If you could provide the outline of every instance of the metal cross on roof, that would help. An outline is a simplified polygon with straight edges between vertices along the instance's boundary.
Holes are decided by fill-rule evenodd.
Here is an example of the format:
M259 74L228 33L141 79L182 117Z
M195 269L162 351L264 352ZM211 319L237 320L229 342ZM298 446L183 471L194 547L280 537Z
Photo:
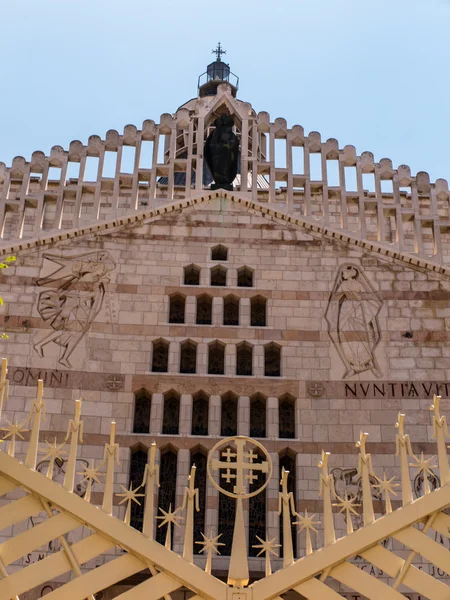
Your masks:
M226 51L222 49L221 44L219 41L217 48L218 49L212 50L212 53L215 53L217 57L217 61L221 61L221 56L224 54L226 54Z

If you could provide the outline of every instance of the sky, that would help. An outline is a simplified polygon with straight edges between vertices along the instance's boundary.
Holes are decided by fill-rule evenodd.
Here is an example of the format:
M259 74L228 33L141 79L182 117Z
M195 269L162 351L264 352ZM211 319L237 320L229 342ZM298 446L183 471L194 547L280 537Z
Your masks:
M177 1L125 0L23 0L3 3L1 11L0 160L9 165L16 154L29 159L35 149L48 153L53 144L67 148L71 140L78 139L86 143L89 136L116 128L121 134L126 123L140 127L146 118L158 122L161 113L173 113L184 102L197 95L197 78L214 58L211 51L220 41L227 52L224 58L240 79L239 98L251 103L255 110L286 118L289 126L302 125L306 133L319 130L324 140L337 137L340 147L352 143L359 154L369 149L377 161L388 156L395 166L407 163L413 172L428 171L432 181L438 178L450 179L450 156L449 81L450 47L448 33L450 18L450 0L277 0Z

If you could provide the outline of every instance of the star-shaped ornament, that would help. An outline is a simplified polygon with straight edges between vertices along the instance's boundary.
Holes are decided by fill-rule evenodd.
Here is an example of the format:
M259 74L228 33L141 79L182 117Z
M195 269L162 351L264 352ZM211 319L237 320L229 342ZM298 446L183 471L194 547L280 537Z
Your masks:
M347 493L345 493L345 498L343 499L337 495L339 502L332 505L340 508L339 514L340 513L346 512L347 533L349 534L353 532L353 526L352 519L351 515L353 514L357 516L358 514L355 508L361 506L360 504L356 504L356 497L348 498Z
M8 454L14 457L15 449L15 445L16 437L19 437L22 441L24 438L23 433L29 430L25 429L26 419L25 421L19 424L16 420L13 424L9 421L6 421L7 427L2 428L3 431L8 432L4 436L3 441L9 438L11 438L9 443Z
M47 447L40 450L40 454L41 453L45 454L43 461L50 459L50 460L47 472L47 477L52 478L53 476L54 464L56 460L61 460L63 455L67 454L67 452L61 448L65 445L64 442L58 446L55 438L52 444L46 440Z
M165 547L170 550L171 548L171 527L173 523L176 527L180 527L178 520L182 520L184 517L177 515L177 514L180 509L179 507L173 511L172 510L171 504L170 503L168 512L161 508L158 509L164 514L155 518L162 521L157 528L159 528L166 524L167 524L167 530L166 534Z
M268 577L272 572L270 560L270 553L278 557L278 553L274 550L282 545L275 543L276 538L263 540L259 536L255 536L260 543L256 545L251 546L256 549L261 549L257 555L258 557L265 552L266 568L266 577Z
M429 459L425 459L422 451L420 459L415 458L416 462L409 465L417 468L419 474L422 474L424 481L424 492L427 496L431 491L428 476L428 475L435 476L433 469L437 468L437 465L433 464L429 464L434 460L434 457L430 457Z
M311 535L311 530L317 533L317 529L313 526L321 523L318 521L313 520L317 514L309 515L306 508L304 515L296 514L299 520L292 523L299 526L300 526L299 531L300 532L304 530L306 531L306 554L312 554L313 550L312 548Z
M207 559L205 567L205 572L211 573L212 565L212 553L219 554L221 553L218 549L218 546L225 546L225 544L218 541L222 534L220 534L213 538L211 531L208 538L203 532L201 534L204 540L205 541L199 542L195 542L196 544L203 545L203 547L200 551L200 553L207 551Z
M126 524L130 524L131 512L131 505L133 501L140 506L140 502L136 499L139 497L143 497L146 495L137 493L142 486L137 486L134 490L131 483L129 490L122 485L121 486L123 493L119 493L114 495L124 498L119 503L119 505L127 502L127 506L124 521Z
M99 467L95 468L94 466L90 467L83 466L83 472L78 472L77 474L83 477L82 482L87 480L88 482L85 494L84 495L84 499L89 502L90 502L92 487L94 481L100 484L101 482L99 478L100 474L99 471Z
M373 485L374 488L378 488L381 492L385 494L385 498L386 514L392 513L392 507L390 499L390 494L397 496L397 494L394 489L395 487L399 487L400 484L396 483L393 483L395 479L395 476L388 480L384 472L382 481L379 478L379 483Z

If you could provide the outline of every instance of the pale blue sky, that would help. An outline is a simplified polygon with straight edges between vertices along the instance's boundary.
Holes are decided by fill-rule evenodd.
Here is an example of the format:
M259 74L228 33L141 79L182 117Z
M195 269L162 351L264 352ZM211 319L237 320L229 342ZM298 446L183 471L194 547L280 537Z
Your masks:
M360 154L364 149L374 152L376 160L389 156L395 165L408 163L414 173L425 169L433 178L450 178L449 61L450 0L277 0L178 1L124 0L23 0L3 3L1 13L0 161L9 163L16 154L29 159L34 150L48 151L56 143L66 148L73 138L86 142L90 134L104 135L109 128L121 131L128 122L140 127L144 118L158 121L161 113L174 112L179 105L196 95L197 78L213 58L211 50L220 40L228 52L225 59L240 78L239 98L251 103L257 111L267 110L273 119L282 115L290 125L301 124L307 132L317 129L324 138L337 137L341 146L352 143Z

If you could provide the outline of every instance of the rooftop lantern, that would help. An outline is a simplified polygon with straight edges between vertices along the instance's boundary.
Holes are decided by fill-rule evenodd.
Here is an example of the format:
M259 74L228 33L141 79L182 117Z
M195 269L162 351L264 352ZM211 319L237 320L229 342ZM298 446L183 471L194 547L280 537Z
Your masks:
M229 84L231 88L233 97L236 97L239 82L239 78L231 72L228 64L224 63L221 59L222 55L227 53L222 49L220 41L216 49L211 51L217 56L215 61L208 65L207 71L200 76L198 82L198 92L200 97L211 96L216 95L219 84L224 83L224 82Z

